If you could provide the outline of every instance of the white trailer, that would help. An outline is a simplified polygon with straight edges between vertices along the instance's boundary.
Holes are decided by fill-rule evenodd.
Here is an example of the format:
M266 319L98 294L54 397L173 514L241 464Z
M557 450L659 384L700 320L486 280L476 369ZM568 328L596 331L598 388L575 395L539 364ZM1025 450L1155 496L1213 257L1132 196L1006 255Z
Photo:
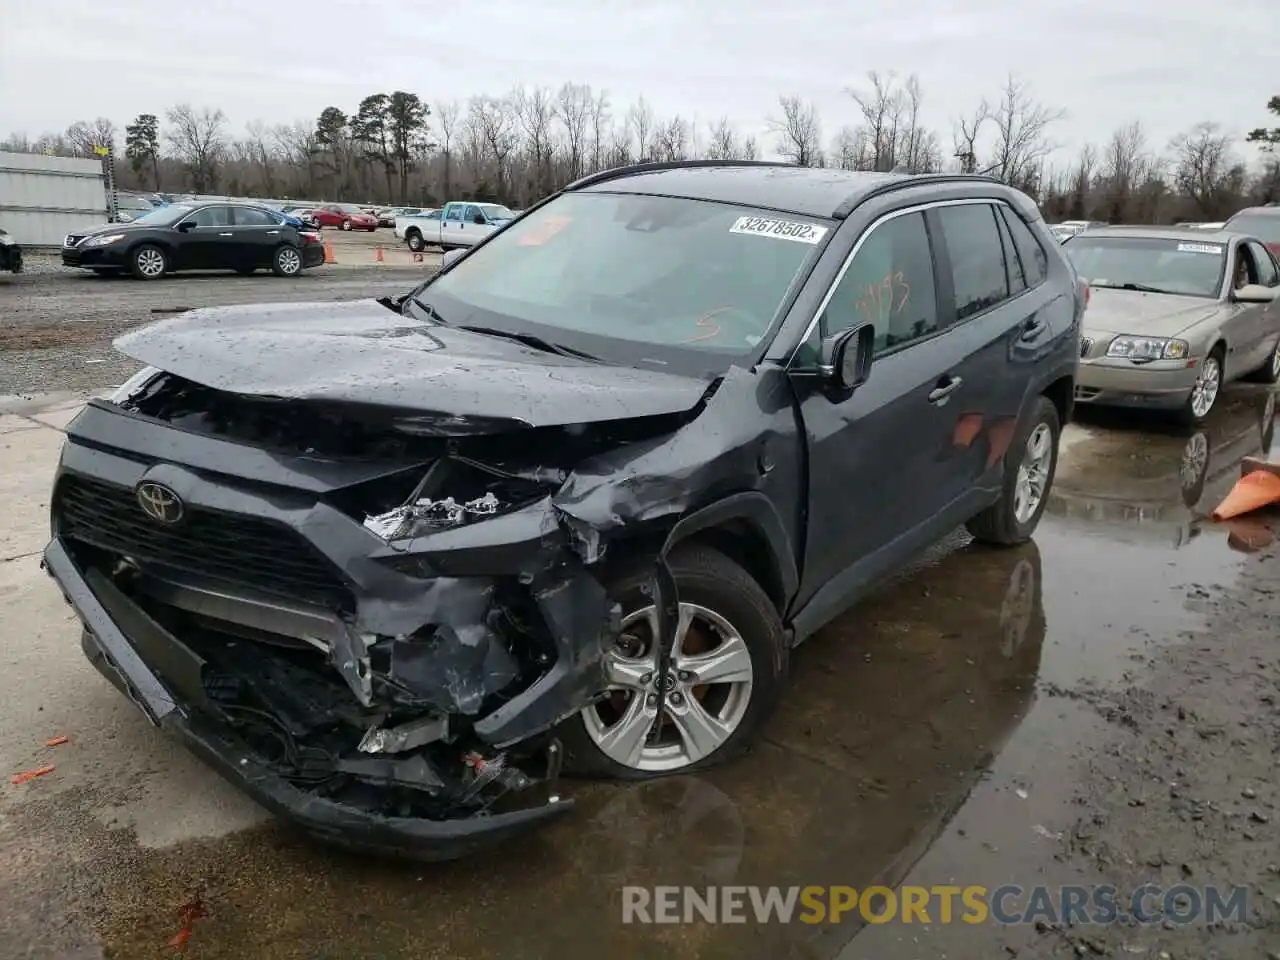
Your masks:
M0 152L0 226L25 248L60 246L66 233L89 225L107 222L109 207L103 163L97 159L70 158L31 154Z

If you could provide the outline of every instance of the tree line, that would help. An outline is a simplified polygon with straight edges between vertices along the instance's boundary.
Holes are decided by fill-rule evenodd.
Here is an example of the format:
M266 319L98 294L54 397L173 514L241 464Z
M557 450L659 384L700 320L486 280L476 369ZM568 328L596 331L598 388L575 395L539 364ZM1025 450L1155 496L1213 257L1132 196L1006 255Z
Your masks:
M352 111L329 105L315 120L270 126L254 120L237 133L221 108L180 104L159 114L142 113L120 133L109 119L75 122L62 133L8 136L0 150L93 157L96 147L110 144L118 152L117 179L122 188L246 196L428 205L451 199L485 199L524 207L585 173L644 160L755 159L763 152L756 137L744 134L726 117L702 122L683 115L660 116L645 99L616 105L606 91L570 81L557 88L519 86L506 94L430 104L415 93L400 91L367 95ZM814 104L797 96L781 96L765 121L766 148L798 165L915 173L958 171L985 174L1026 191L1039 201L1049 219L1089 219L1116 222L1167 222L1222 219L1244 205L1280 200L1280 127L1254 129L1240 142L1211 119L1193 124L1166 144L1153 143L1137 118L1063 162L1055 135L1066 113L1037 99L1029 84L1011 74L999 90L953 121L946 135L922 121L923 92L917 76L871 72L861 86L848 88L850 122L829 131ZM1245 154L1260 147L1261 170L1251 173ZM1280 95L1264 106L1280 124Z

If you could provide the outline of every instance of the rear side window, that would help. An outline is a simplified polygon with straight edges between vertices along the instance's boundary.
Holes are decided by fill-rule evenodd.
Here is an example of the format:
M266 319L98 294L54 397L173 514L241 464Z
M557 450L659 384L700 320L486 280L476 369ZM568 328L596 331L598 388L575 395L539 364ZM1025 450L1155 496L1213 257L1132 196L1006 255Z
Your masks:
M998 208L992 208L996 210L996 221L1001 240L1003 255L1006 266L1008 288L1011 296L1016 296L1028 288L1028 283L1025 277L1020 257L1013 240L1007 223Z
M245 207L234 208L236 224L243 226L262 226L279 224L280 220L273 214L261 209Z
M931 335L939 330L932 251L923 213L909 213L883 222L866 237L835 290L824 314L824 332L828 334L868 323L874 324L876 353L885 352Z
M1028 287L1035 287L1047 278L1047 255L1039 241L1019 215L1006 207L999 207L998 211L1012 237Z
M952 268L957 321L962 321L1007 299L1009 295L1006 267L994 206L988 202L937 208L936 213L939 220Z

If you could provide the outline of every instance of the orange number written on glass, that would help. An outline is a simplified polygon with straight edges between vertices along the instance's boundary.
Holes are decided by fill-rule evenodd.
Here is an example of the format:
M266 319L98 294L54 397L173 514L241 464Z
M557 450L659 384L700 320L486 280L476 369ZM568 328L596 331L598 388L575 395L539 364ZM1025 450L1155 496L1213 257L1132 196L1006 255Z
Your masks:
M887 273L880 281L865 284L859 292L856 307L861 321L876 324L883 324L903 311L909 301L911 290L901 271Z

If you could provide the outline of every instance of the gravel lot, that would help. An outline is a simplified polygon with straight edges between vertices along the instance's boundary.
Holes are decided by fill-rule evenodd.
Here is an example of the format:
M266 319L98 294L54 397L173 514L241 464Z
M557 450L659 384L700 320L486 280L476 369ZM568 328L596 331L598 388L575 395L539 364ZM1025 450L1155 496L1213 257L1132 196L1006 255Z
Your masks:
M182 274L146 284L127 277L107 278L63 267L54 255L30 255L25 273L0 277L0 396L55 390L91 391L121 383L138 365L114 352L110 342L125 330L183 310L212 305L310 300L323 301L379 297L404 291L438 268L439 254L425 254L423 263L414 263L406 250L385 230L373 234L324 234L332 242L339 263L311 269L295 280L284 280L264 272L247 278L225 273ZM378 244L387 244L382 263L373 262Z

